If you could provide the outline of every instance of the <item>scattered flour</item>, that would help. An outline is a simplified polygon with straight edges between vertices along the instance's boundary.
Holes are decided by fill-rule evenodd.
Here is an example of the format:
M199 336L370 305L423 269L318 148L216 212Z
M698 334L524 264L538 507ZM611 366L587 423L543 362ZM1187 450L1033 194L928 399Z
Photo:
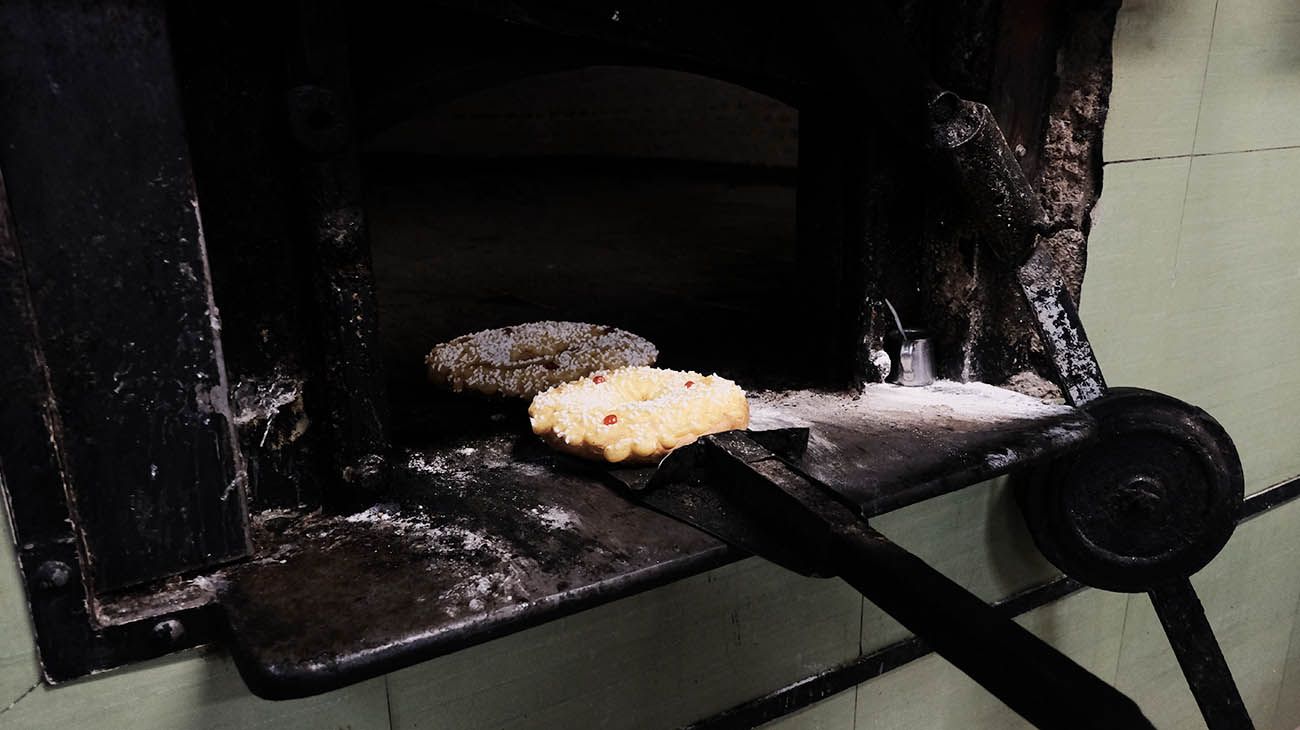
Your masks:
M987 454L985 460L985 465L992 469L1002 469L1011 466L1019 460L1017 455L1009 448L999 452Z
M888 354L882 350L872 350L870 354L870 359L872 363L879 371L883 377L889 374L892 366L892 362Z
M444 450L408 451L406 469L460 486L473 482L486 471L513 465L511 441L507 438L498 438L473 446L463 446Z
M358 513L345 517L344 521L350 523L368 523L387 528L400 535L405 535L414 530L427 530L430 526L429 522L413 515L403 515L397 506L392 504L379 504Z
M551 506L544 509L540 508L531 508L530 513L537 517L540 522L550 529L555 530L560 530L569 529L576 524L576 518L568 512L555 506Z
M449 454L434 452L426 454L422 452L413 451L408 454L407 469L426 475L450 478L459 481L471 479L472 474L466 462L452 458Z
M433 552L443 553L459 551L474 552L485 552L495 559L507 561L513 558L512 552L504 541L498 537L473 531L457 525L441 525L428 530L428 545Z
M277 373L268 379L247 379L236 384L231 399L234 409L232 421L237 427L274 418L281 409L297 400L301 396L302 382Z
M349 523L365 523L407 538L411 549L428 557L427 570L436 572L447 571L451 565L472 565L475 570L438 595L439 603L448 616L455 617L466 611L481 612L503 604L514 604L534 563L530 559L517 556L508 540L501 536L477 531L456 523L436 524L424 517L401 514L396 505L380 504L344 518ZM559 509L539 510L532 511L541 520L557 527L573 523L573 517Z
M907 387L888 384L869 384L857 397L848 397L841 393L802 391L759 393L751 398L751 429L803 426L816 422L841 422L859 419L919 422L937 416L975 423L995 423L1068 414L1072 409L984 383L961 383L940 380L927 387Z

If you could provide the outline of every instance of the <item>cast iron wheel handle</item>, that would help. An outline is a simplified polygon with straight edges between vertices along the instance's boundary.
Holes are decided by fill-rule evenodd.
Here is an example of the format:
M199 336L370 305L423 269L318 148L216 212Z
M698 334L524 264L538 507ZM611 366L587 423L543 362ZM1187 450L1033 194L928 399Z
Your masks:
M930 645L938 653L1038 728L1092 728L1110 730L1153 727L1136 703L909 552L865 524L858 527L837 529L831 547L836 574Z
M1016 492L1031 535L1043 554L1066 574L1087 585L1116 592L1148 594L1209 730L1248 730L1253 725L1200 601L1188 578L1209 564L1228 542L1236 527L1244 493L1244 476L1239 455L1226 430L1207 412L1170 396L1139 388L1111 388L1107 395L1085 407L1098 423L1098 438L1091 444L1016 475Z

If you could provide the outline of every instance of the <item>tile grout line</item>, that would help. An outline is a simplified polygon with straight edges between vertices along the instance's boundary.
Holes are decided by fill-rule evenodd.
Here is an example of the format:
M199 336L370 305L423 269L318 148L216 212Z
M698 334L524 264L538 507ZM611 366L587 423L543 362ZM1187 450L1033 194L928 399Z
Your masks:
M1131 609L1131 605L1136 596L1145 594L1130 594L1126 597L1124 617L1121 622L1121 626L1119 636L1120 639L1116 655L1114 670L1112 676L1112 686L1119 690L1120 680L1120 668L1122 661L1127 623Z
M396 730L393 724L393 717L391 697L391 692L390 677L386 674L383 678L384 684L387 719L387 727L391 730Z
M1199 132L1199 124L1204 104L1204 95L1213 43L1214 29L1217 22L1217 15L1219 0L1215 0L1215 6L1212 14L1210 31L1205 54L1205 60L1199 94L1197 111L1193 129L1192 144L1188 159L1188 163L1178 230L1178 238L1172 263L1170 279L1171 288L1176 284L1180 256L1183 243L1183 235L1185 216L1192 172L1193 163L1196 153L1196 145Z
M865 629L864 625L867 599L863 596L859 602L859 609L858 626L859 630L858 645L858 656L860 657L864 655L863 645L863 641L865 637ZM853 709L850 730L856 730L858 716L860 695L863 685L861 682L853 687Z
M1193 157L1197 154L1197 145L1199 137L1199 128L1200 118L1203 112L1205 97L1205 89L1207 84L1209 67L1213 48L1213 41L1217 20L1217 16L1220 0L1216 0L1212 14L1210 30L1206 48L1201 84L1198 92L1199 96L1196 116L1193 129L1191 153Z
M1189 194L1193 163L1193 157L1187 156L1183 196L1180 202L1180 209L1176 245L1170 268L1169 283L1171 289L1176 286L1179 263L1184 237L1184 229L1187 200Z
M1220 151L1170 155L1160 155L1145 157L1124 158L1105 161L1104 166L1141 162L1186 159L1193 159L1209 157L1277 151L1296 150L1300 149L1300 144L1283 145Z
M43 680L37 682L17 696L15 699L6 706L0 709L0 716L12 710L21 701L41 686Z

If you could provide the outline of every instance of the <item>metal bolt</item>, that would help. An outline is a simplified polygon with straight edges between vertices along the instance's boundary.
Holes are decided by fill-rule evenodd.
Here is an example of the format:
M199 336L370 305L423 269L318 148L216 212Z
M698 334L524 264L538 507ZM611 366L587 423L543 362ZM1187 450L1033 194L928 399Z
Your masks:
M1148 517L1157 511L1162 501L1163 488L1159 482L1144 476L1137 476L1132 478L1118 490L1117 497L1123 508L1130 513Z
M167 619L158 623L153 627L152 632L155 639L167 645L175 645L183 636L185 632L183 624L179 620L173 619Z
M70 567L62 561L50 560L41 564L36 571L35 580L36 584L40 589L47 590L61 588L68 584L70 577Z

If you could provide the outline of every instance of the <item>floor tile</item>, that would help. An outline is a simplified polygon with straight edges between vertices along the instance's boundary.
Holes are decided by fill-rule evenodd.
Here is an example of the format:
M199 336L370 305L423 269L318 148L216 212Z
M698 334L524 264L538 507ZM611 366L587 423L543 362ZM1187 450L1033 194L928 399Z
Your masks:
M1290 636L1296 620L1296 606L1300 591L1300 503L1290 503L1240 526L1222 554L1192 579L1247 706L1256 722L1264 723L1272 716L1281 685ZM1130 596L1116 684L1138 702L1158 728L1197 728L1205 726L1149 601L1145 595Z
M1093 214L1093 226L1088 244L1087 264L1080 304L1080 316L1108 381L1114 385L1143 385L1158 379L1168 362L1162 349L1175 259L1177 254L1190 159L1182 158L1106 165L1102 195Z
M1300 214L1300 149L1107 165L1102 200L1096 212L1080 313L1110 384L1150 387L1203 407L1224 425L1240 450L1250 492L1300 474L1300 420L1293 416L1300 404L1300 339L1288 335L1300 317L1300 259L1296 255Z
M673 727L705 717L857 656L862 599L840 581L804 579L756 558L650 592L635 596L389 675L394 729L424 728L534 728L579 727L624 728Z
M0 499L0 709L6 707L21 694L31 688L38 680L38 670L33 637L24 588L18 569L16 556L3 499Z
M873 527L964 587L988 601L993 601L1052 579L1059 573L1037 551L1027 531L1012 492L1005 480L999 480L977 485L880 516L872 521ZM863 613L862 651L869 652L910 635L903 627L869 602L865 602Z
M1210 46L1215 0L1126 0L1119 10L1113 44L1113 85L1103 143L1103 158L1108 161L1180 155L1192 153L1205 69Z
M1001 730L1031 727L1009 708L940 657L930 655L860 686L857 704L857 730L912 730L916 728L931 730ZM1111 681L1119 651L1119 634L1123 619L1126 599L1123 595L1087 590L1035 610L1020 618L1019 622L1105 680Z
M1300 113L1300 5L1290 0L1219 0L1194 150L1199 154L1300 145L1300 125L1296 121Z
M87 727L140 730L312 730L323 728L348 728L352 730L389 730L384 680L377 679L320 696L299 700L274 702L258 699L247 691L229 659L212 651L199 651L148 662L130 668L51 688L43 684L0 717L0 727L28 730L58 730Z
M1288 645L1288 653L1276 706L1268 724L1263 726L1267 730L1294 730L1300 727L1300 603L1298 601L1293 619L1294 623ZM1300 535L1293 535L1292 539L1300 538Z
M1300 474L1300 417L1300 338L1290 336L1300 318L1300 194L1300 149L1199 157L1192 162L1168 316L1164 352L1177 367L1165 368L1171 392L1201 405L1222 422L1237 443L1245 467L1248 491L1253 491Z

